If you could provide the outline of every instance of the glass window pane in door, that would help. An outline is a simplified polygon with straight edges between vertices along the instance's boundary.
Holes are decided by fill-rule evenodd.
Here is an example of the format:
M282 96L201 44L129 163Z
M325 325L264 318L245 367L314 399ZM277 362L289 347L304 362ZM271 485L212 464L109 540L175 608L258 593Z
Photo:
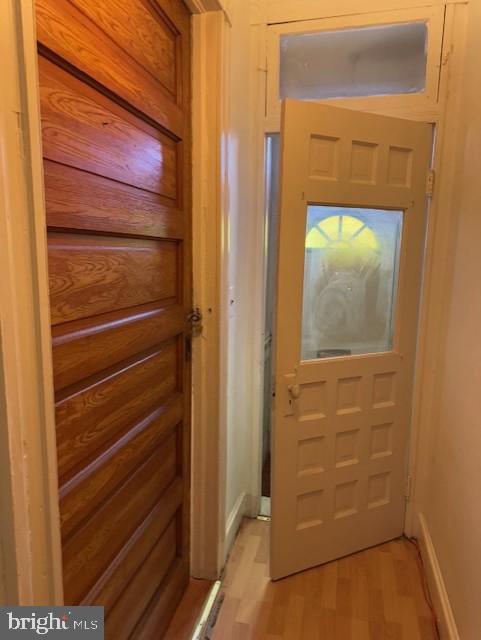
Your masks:
M425 90L427 53L427 25L423 22L414 22L329 31L280 35L280 98L311 99L322 99L417 93Z
M397 289L402 222L402 212L385 210L309 205L307 210L302 331L302 360L389 351L393 344L393 328Z

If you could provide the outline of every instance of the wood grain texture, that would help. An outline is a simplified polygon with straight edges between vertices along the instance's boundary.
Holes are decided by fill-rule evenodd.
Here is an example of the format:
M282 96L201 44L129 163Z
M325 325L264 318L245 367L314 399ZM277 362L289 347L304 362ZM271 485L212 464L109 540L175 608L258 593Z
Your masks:
M174 206L172 200L155 193L139 189L45 159L44 165L47 224L51 228L62 228L161 238L183 239L184 234L184 213Z
M150 552L142 565L125 588L110 614L107 638L120 639L129 638L135 626L136 622L143 614L158 587L159 581L164 578L169 568L173 564L176 554L176 532L175 521L171 523ZM129 617L125 616L125 611L129 611Z
M143 563L149 553L177 512L181 505L183 496L181 479L177 478L164 493L161 500L148 515L97 582L94 587L85 597L82 602L87 605L101 602L105 608L105 615L108 616L119 597Z
M274 582L268 576L269 523L257 520L244 520L227 565L221 592L225 597L211 637L215 640L240 637L269 640L438 640L434 619L423 589L423 579L415 547L408 541L402 538Z
M182 561L176 560L165 579L165 585L160 595L157 599L152 599L146 612L134 631L134 637L139 640L150 640L155 637L162 637L169 623L171 615L169 612L176 607L180 599L179 594L182 594L185 589L187 584L185 580L185 567Z
M133 3L129 0L118 0L114 3L109 0L98 0L94 3L89 0L72 0L72 4L77 7L96 24L129 55L132 59L143 67L153 78L157 80L176 98L177 80L176 47L177 31L158 15L154 17L148 5L141 2Z
M53 343L53 364L55 387L57 392L67 386L86 378L99 371L105 366L105 352L109 352L109 361L112 365L154 347L172 336L181 334L186 326L183 310L178 304L165 307L158 306L158 302L138 307L134 310L123 310L55 326L52 333Z
M209 596L210 591L215 581L209 580L190 578L189 584L166 632L164 640L179 640L191 638L197 623L201 615L205 604Z
M166 90L165 86L135 59L140 43L131 44L125 50L117 40L117 34L111 30L107 34L102 27L106 28L104 23L98 24L67 0L36 0L37 32L39 41L48 51L52 51L88 77L102 86L104 90L118 96L130 107L148 116L180 138L184 137L184 105L177 94L174 100L170 89ZM170 86L172 81L173 68L189 66L188 58L184 61L178 59L184 45L183 41L177 48L175 66L170 62L169 57L160 59L157 64L161 65L163 69L161 79ZM152 19L158 22L157 36L164 28L165 20L156 11L151 11ZM129 3L129 12L140 12L139 6L150 6L140 0ZM134 29L150 33L150 27L138 22ZM184 40L186 31L189 27L188 23L182 26L184 33L178 33L177 38ZM89 2L91 12L96 10L94 2ZM183 14L185 10L175 7L176 12ZM131 30L132 26L122 26L122 30ZM152 33L151 37L155 40L156 34ZM165 12L169 19L172 14Z
M45 58L39 57L39 68L43 153L45 158L174 199L177 193L177 163L175 142L159 131L123 110L114 102Z
M179 293L176 274L177 266L177 243L166 240L145 240L126 238L85 236L49 232L48 238L49 272L51 303L51 320L53 325L138 305L175 298Z
M160 500L164 491L174 480L177 472L176 457L176 440L173 434L162 447L157 448L126 482L99 508L95 510L90 520L77 530L64 543L65 600L78 602L91 590L97 579L108 567L147 515Z
M59 475L61 480L65 480L75 472L80 464L86 464L99 453L99 448L110 445L112 440L119 437L138 419L164 401L177 389L178 371L177 344L171 341L161 349L125 364L107 376L85 383L79 388L69 389L70 393L56 403L57 442Z
M83 468L81 472L60 488L60 509L62 536L65 540L95 508L101 505L111 492L139 467L152 451L160 445L173 431L182 419L182 408L181 397L179 393L169 402L155 410L137 423L121 438L94 460L90 465Z
M190 16L181 0L36 0L50 289L65 604L104 604L107 638L161 637L189 580L190 399L191 373L185 350L185 336L191 330L187 320L192 304L191 275L191 209Z

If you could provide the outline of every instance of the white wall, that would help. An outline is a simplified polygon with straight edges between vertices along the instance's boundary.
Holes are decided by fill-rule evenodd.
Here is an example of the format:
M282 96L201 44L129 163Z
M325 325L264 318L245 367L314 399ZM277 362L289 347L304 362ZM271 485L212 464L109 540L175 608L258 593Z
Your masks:
M248 149L249 141L249 14L247 0L232 0L230 8L232 27L230 34L230 59L227 152L228 172L229 268L229 306L227 431L226 506L227 545L231 542L241 516L249 505L252 427L252 405L251 388L252 372L249 367L252 357L252 293L248 287L255 258L255 245L250 240L252 217L246 192L249 181Z
M458 216L457 235L452 237L451 252L445 258L452 261L452 281L447 301L447 327L440 347L443 357L435 398L430 445L419 465L425 478L420 508L429 532L461 640L478 640L481 636L481 327L481 74L479 66L481 58L481 0L471 0L468 15L468 33L461 108L462 131L452 216Z

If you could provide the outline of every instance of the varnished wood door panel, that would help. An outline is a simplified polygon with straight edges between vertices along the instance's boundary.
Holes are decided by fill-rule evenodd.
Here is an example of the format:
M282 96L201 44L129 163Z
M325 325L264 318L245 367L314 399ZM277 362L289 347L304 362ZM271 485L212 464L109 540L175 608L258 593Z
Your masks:
M71 534L89 515L92 509L100 506L112 491L133 472L137 469L153 450L163 442L182 418L182 404L180 394L167 403L156 409L122 437L116 441L112 447L104 452L101 460L95 459L90 468L84 469L63 485L61 491L61 525L64 538Z
M146 560L122 592L109 617L110 625L109 631L117 638L128 638L133 628L133 620L139 616L145 606L151 599L158 585L158 580L160 576L164 577L175 559L175 526L173 522L162 535L148 555ZM125 611L132 612L132 616L126 619Z
M159 62L164 70L160 78L151 74L136 59L131 45L124 49L118 41L116 30L92 20L69 0L36 0L38 41L44 45L46 55L53 52L87 76L87 82L99 82L108 93L112 93L131 107L145 114L153 120L182 138L184 126L190 127L184 116L186 103L183 95L184 69L189 67L189 43L184 40L189 30L189 19L185 15L185 10L175 8L177 15L173 16L169 6L164 13L162 8L167 2L156 3L139 0L130 4L146 8L156 22L170 29L176 45L174 64L164 57ZM176 72L175 97L167 90L161 80ZM89 0L93 12L97 3Z
M46 190L45 194L50 226L60 228L71 228L103 232L183 239L184 219L183 212L175 207L175 203L169 198L163 198L156 194L98 176L61 164L44 160L44 172L46 183Z
M58 462L59 475L62 482L71 476L73 472L96 456L101 445L108 445L130 428L134 428L138 420L150 412L161 401L168 398L176 391L178 375L177 364L177 344L171 343L160 350L149 354L131 363L109 375L101 374L100 378L65 397L58 400L56 410Z
M43 150L45 158L165 196L172 199L176 198L177 145L173 140L120 107L115 102L102 95L96 90L44 58L40 58L39 68Z
M131 535L155 505L167 487L174 481L176 472L176 441L173 434L162 446L155 450L136 472L130 476L126 482L95 511L87 522L76 530L72 536L64 538L65 542L64 574L66 583L65 597L66 601L80 601L94 585L99 572L105 571Z
M106 607L106 616L115 605L119 597L141 566L155 544L159 539L178 509L182 499L182 483L177 479L165 492L162 503L157 505L147 516L115 559L93 588L83 599L84 604L92 604L100 602Z
M161 637L189 579L190 368L185 347L188 313L191 307L190 117L190 16L181 0L36 0L49 266L65 603L105 605L107 639Z
M88 318L53 327L53 363L55 388L59 390L91 375L100 370L104 362L105 350L109 353L112 360L118 362L130 358L141 351L147 350L165 341L169 336L181 334L183 330L183 310L179 304L163 307L156 303L138 306L135 313L126 315L124 310L102 315L102 320Z
M51 317L53 325L151 302L173 300L179 295L177 278L178 248L177 243L167 240L146 240L142 239L87 236L78 234L64 234L50 233L48 240Z
M173 100L177 98L176 39L176 34L174 29L168 25L168 21L158 16L155 20L150 11L141 3L133 3L128 0L118 0L114 3L109 0L98 0L94 4L89 0L73 0L72 3L82 11L98 25L102 30L110 36L114 36L117 44L123 49L128 51L131 58L141 66L169 92Z

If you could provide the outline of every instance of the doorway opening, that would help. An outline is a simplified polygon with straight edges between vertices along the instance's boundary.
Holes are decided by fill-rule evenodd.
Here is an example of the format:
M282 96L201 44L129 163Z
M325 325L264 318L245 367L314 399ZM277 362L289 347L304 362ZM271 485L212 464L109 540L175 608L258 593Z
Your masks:
M266 109L263 125L265 169L265 298L263 372L264 376L263 399L260 515L270 516L273 417L272 408L275 391L276 298L278 249L280 169L280 105L283 98L343 106L358 110L436 123L437 116L433 118L441 94L439 88L442 77L439 72L439 61L443 45L444 11L393 11L386 22L386 16L374 13L364 15L359 22L351 17L314 20L306 14L306 20L284 24L273 24L267 27L267 74L265 102ZM358 353L361 346L327 336L315 357L333 357ZM332 212L330 223L340 225L355 224L365 235L370 228L369 221ZM378 332L372 337L369 352L381 351L387 336ZM386 303L396 284L396 273L381 286ZM368 144L358 146L359 158L367 158L374 148ZM318 149L320 159L329 157L328 147L321 144ZM335 58L340 66L333 75L331 65L325 62ZM317 249L313 245L308 252L313 256ZM392 254L395 266L398 246ZM383 330L389 334L390 327L386 325ZM302 347L309 349L308 341ZM393 306L391 319L396 311Z
M264 365L263 425L262 438L262 492L260 510L261 516L270 516L271 472L272 401L274 390L274 354L273 343L275 332L275 317L278 233L279 209L280 133L267 134L265 141L266 205L265 211L266 237L266 275Z

